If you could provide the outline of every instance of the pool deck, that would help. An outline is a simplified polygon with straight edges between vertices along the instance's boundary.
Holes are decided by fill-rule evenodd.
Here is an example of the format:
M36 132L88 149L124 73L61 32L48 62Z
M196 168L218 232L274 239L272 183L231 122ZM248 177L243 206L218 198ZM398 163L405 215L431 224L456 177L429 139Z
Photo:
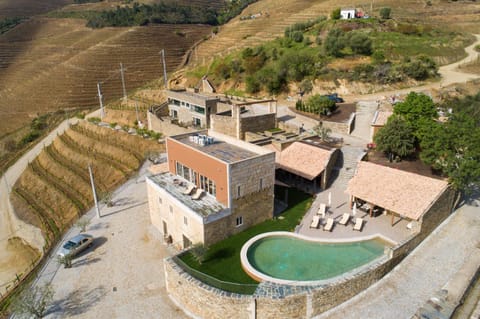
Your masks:
M369 237L376 234L379 234L394 242L400 242L408 238L414 234L414 231L407 228L409 221L395 217L393 227L391 224L391 215L379 215L375 217L370 217L368 213L357 207L355 218L360 217L364 219L364 223L361 231L357 231L353 230L354 222L354 218L352 215L352 211L349 206L349 196L340 189L330 188L318 194L315 199L311 207L302 220L301 224L297 227L296 232L303 235L316 238L320 238L333 241L341 239L359 239L363 237ZM321 203L327 204L327 211L325 219L321 220L320 224L318 228L310 228L313 216L317 213ZM334 218L335 223L331 232L322 230L327 218ZM344 213L349 213L351 217L348 225L342 225L338 223ZM331 192L332 202L330 208L328 205L328 193Z

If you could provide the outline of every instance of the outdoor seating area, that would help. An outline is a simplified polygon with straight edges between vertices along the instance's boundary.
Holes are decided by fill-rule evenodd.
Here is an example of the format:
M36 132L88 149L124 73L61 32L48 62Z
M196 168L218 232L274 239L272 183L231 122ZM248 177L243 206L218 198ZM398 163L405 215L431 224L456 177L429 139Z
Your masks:
M391 216L386 214L385 211L378 207L371 207L366 203L359 202L351 207L349 204L348 198L342 190L337 192L333 189L329 192L324 192L319 194L319 201L317 205L313 206L305 216L303 221L297 231L302 234L312 237L323 238L335 240L337 239L341 240L350 238L363 237L380 234L394 241L399 242L409 237L415 232L411 220L405 219L397 219L392 227ZM334 193L329 196L330 192ZM369 213L373 210L373 214Z

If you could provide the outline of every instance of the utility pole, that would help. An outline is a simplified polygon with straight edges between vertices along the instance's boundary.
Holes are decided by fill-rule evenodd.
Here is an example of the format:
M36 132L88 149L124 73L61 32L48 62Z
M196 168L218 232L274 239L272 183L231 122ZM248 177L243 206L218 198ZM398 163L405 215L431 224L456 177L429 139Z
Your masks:
M165 89L168 89L167 80L167 73L165 59L165 51L163 48L160 52L162 56L163 71L164 75L164 79Z
M125 83L124 74L124 70L123 65L124 64L120 63L120 68L121 76L123 91L123 98L126 103L127 100L127 96Z
M96 211L97 217L100 218L100 212L98 203L97 196L94 183L93 175L91 167L91 164L88 165L88 166L90 178L91 184L94 200Z
M100 112L101 110L100 116L102 120L105 115L103 104L103 96L101 90L101 86L100 82L97 82L97 87L99 100L100 106Z
M136 115L137 125L141 126L138 124L140 124L138 112L138 104L135 100L135 105Z

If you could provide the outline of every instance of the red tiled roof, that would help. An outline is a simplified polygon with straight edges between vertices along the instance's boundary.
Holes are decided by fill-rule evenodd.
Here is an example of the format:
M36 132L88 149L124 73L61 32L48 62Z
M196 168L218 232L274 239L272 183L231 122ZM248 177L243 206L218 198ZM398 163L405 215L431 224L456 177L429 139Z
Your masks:
M325 169L327 165L331 155L335 150L327 150L310 144L299 142L295 142L280 152L276 151L276 163L278 167L295 174L303 177L309 180L312 180L322 173Z
M355 175L349 182L346 192L351 195L388 210L396 213L411 220L418 220L431 206L448 187L448 183L444 180L440 180L372 163L362 161L358 163Z

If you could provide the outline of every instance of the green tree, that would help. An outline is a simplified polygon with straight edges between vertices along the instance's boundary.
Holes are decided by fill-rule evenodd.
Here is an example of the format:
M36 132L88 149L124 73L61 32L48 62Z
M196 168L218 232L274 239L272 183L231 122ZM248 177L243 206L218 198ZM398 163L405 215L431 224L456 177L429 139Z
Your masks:
M261 85L258 79L253 75L249 76L247 76L245 81L247 94L248 93L256 93L260 91L261 87Z
M324 45L324 49L326 54L332 56L338 57L342 55L341 51L345 48L346 44L345 37L345 32L340 29L333 29L331 30L330 30L325 40Z
M380 17L385 20L388 19L390 19L391 13L391 8L389 7L384 7L380 9Z
M339 20L341 17L341 8L337 8L332 11L330 17L331 15L331 19L335 20Z
M415 153L415 138L413 129L409 123L409 122L400 116L396 115L392 115L388 120L385 126L377 132L374 139L378 150L384 152L390 160L397 156L403 158Z
M480 127L475 118L465 111L460 111L450 115L449 119L445 124L437 123L431 126L429 130L424 130L422 139L420 145L422 150L420 157L422 161L436 169L440 170L448 176L450 181L454 188L467 194L469 194L480 187Z
M357 32L353 31L354 32L350 32L349 39L348 43L353 53L357 54L366 55L371 55L372 53L372 42L369 37L365 33L361 32Z
M329 140L331 131L333 131L329 128L327 128L320 126L322 125L318 125L313 128L313 129L316 134L320 137L322 141L326 142Z
M428 96L422 93L410 92L404 101L396 104L394 108L394 114L401 115L413 128L415 135L417 132L422 125L426 125L438 117L437 109L432 99Z
M310 93L313 89L313 85L311 80L309 79L304 79L299 85L300 90L304 93Z
M322 115L328 115L335 110L336 106L335 102L324 96L317 94L312 96L307 100L305 104L308 112L317 114Z

